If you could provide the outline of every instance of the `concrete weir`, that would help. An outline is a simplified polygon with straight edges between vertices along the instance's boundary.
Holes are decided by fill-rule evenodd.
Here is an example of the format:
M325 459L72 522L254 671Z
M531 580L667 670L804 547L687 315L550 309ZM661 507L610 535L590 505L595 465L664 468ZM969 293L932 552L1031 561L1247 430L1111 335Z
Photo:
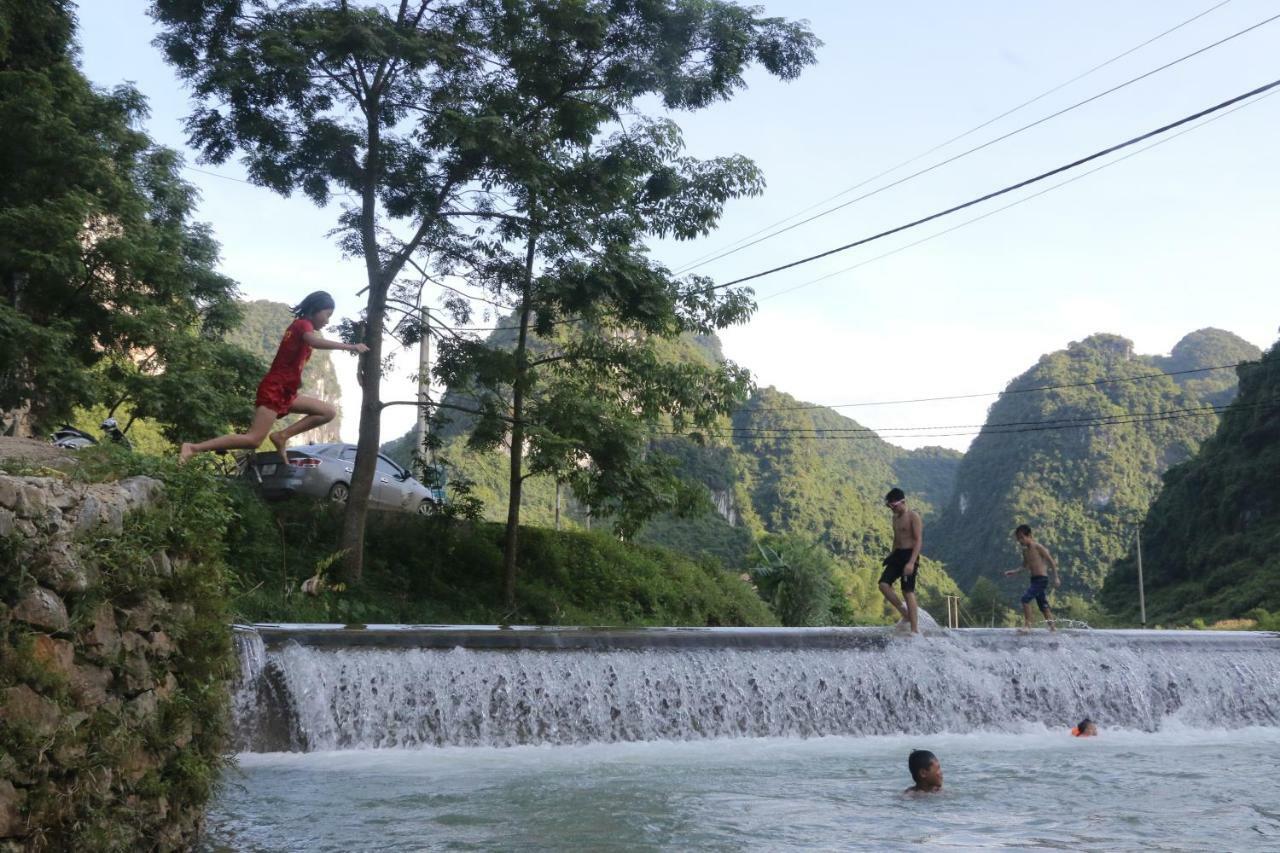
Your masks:
M1172 724L1218 728L1280 724L1280 635L1253 632L1065 631L1057 634L975 629L931 632L914 638L879 628L781 629L701 628L605 629L568 627L260 625L236 627L242 671L235 696L236 746L243 751L291 751L438 746L496 746L652 740L1020 730L1030 725L1066 726L1087 715L1106 726L1153 730Z

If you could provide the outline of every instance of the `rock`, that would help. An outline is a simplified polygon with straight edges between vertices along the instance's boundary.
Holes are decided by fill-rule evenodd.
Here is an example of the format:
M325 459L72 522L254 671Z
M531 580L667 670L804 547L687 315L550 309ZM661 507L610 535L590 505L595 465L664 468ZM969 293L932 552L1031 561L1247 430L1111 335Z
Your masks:
M162 658L166 658L173 654L174 648L172 641L166 633L162 631L155 631L149 635L149 640L153 654Z
M25 797L24 793L17 790L9 780L0 778L0 838L9 838L25 835L25 822L22 816L22 808Z
M0 506L13 511L17 506L18 501L20 484L14 478L7 476L0 476Z
M31 572L36 579L63 594L85 592L98 578L97 570L83 564L76 556L72 544L62 539L49 544L31 566Z
M112 605L108 602L103 602L96 607L91 617L91 626L80 634L86 655L95 660L107 662L114 660L120 650L121 640Z
M47 500L43 489L37 485L29 485L24 483L18 486L18 493L14 511L18 516L34 520L43 520L49 508Z
M161 615L166 611L167 605L163 598L153 590L149 590L140 602L127 610L122 611L121 616L123 627L128 630L139 631L152 631L159 627L158 623Z
M140 724L149 721L155 717L158 711L158 701L155 691L148 690L141 693L126 703L126 715L134 722Z
M120 640L125 653L123 667L125 688L130 693L152 690L155 686L155 681L152 675L149 654L150 644L141 634L134 632L126 632Z
M163 549L153 554L149 559L149 563L154 573L163 577L172 577L174 573L174 568L170 560L168 555Z
M99 500L91 494L86 494L77 514L73 532L77 536L86 534L99 524L102 519L103 506Z
M0 508L0 538L7 538L15 531L16 516L11 510Z
M183 717L178 725L177 730L174 735L174 746L178 749L185 749L191 742L193 738L193 729L190 717Z
M161 762L145 748L127 750L119 765L118 771L129 784L135 783L139 780L149 771L158 767Z
M3 717L7 722L28 725L38 736L47 736L56 731L62 714L55 703L37 693L25 684L0 690L0 708L3 708Z
M105 703L108 698L108 692L114 676L108 668L89 665L78 665L73 668L69 678L71 693L80 708L92 710Z
M31 625L57 632L66 630L70 624L64 603L55 593L41 586L35 586L19 600L12 612L12 617Z
M129 510L152 504L163 492L163 484L158 480L144 476L134 476L118 482L117 489L124 499Z
M171 672L166 672L163 682L157 685L155 691L158 698L162 700L169 700L177 690L179 685L175 675Z
M54 638L46 634L37 634L34 641L34 658L46 670L56 673L64 679L70 681L74 671L74 646L68 641Z

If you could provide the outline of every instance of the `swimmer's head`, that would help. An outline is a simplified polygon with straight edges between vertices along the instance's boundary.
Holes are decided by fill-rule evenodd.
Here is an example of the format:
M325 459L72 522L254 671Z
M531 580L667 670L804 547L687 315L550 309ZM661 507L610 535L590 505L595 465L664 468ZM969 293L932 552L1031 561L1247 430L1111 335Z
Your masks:
M1015 530L1014 534L1016 540L1020 543L1030 539L1032 534L1032 530L1030 526L1026 524L1020 524Z
M935 754L927 750L916 750L910 753L908 760L909 771L917 787L928 789L942 788L943 780L943 774L940 763Z
M1090 719L1085 717L1073 730L1073 734L1078 737L1091 737L1097 735L1097 725Z

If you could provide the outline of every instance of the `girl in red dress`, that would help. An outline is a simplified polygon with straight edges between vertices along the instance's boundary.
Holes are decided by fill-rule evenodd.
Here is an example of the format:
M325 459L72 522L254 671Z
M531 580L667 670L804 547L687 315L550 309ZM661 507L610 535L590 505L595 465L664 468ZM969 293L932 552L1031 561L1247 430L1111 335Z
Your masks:
M263 443L276 419L291 413L300 413L306 416L285 429L270 433L270 440L287 464L286 442L293 436L325 424L336 416L336 407L311 396L299 395L303 369L313 349L340 350L358 353L366 352L369 348L363 343L350 344L326 339L319 332L328 322L336 305L328 292L316 291L292 309L295 319L286 330L270 368L257 390L255 415L248 433L227 435L197 443L183 443L179 458L184 462L197 453L238 449L255 449Z

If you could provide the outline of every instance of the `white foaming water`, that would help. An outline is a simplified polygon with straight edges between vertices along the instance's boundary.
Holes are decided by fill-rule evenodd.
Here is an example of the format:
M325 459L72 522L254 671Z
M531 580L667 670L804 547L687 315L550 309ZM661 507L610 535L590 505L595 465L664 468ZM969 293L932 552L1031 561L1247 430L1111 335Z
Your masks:
M259 709L255 718L237 720L240 749L328 750L446 746L556 745L640 741L1024 731L1028 725L1066 727L1088 715L1105 727L1155 731L1174 721L1201 729L1280 725L1280 642L1266 635L1140 634L1121 632L1071 632L1056 636L964 631L918 639L866 632L844 648L677 648L570 650L319 648L291 642L267 650L257 681L245 681L236 704Z

